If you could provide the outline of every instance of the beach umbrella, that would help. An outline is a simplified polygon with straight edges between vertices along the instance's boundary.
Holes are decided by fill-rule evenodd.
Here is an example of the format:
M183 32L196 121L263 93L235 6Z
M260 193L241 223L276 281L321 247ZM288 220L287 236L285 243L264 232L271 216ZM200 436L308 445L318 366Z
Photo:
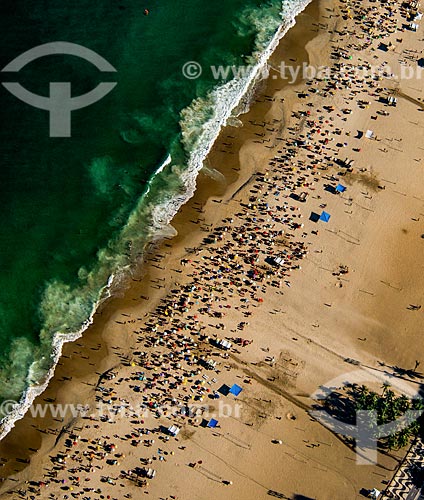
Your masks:
M323 221L324 222L328 223L331 217L332 216L328 213L324 211L323 210L322 214L321 214L319 219Z

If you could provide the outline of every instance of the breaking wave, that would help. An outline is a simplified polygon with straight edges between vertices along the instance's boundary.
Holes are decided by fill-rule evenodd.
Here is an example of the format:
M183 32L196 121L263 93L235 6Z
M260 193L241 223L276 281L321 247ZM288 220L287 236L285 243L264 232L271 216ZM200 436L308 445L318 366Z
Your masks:
M180 113L181 140L188 157L187 164L174 164L172 151L150 179L143 194L119 236L98 253L98 262L92 270L81 269L79 275L81 286L74 288L60 282L51 282L46 286L40 308L43 327L40 336L41 345L36 350L36 361L32 362L26 377L28 387L21 400L1 422L0 439L4 438L13 427L16 421L23 417L36 397L44 391L53 375L65 343L77 340L93 322L94 315L99 306L121 287L135 262L140 262L147 244L176 234L170 223L182 205L192 197L196 188L196 179L223 126L238 122L236 117L247 110L255 87L266 72L267 62L281 39L295 23L295 18L312 0L294 0L283 4L271 3L257 15L257 9L246 9L236 28L242 33L253 28L256 35L256 45L254 53L248 57L249 72L217 87L204 98L199 98ZM95 186L100 194L107 195L111 188L106 171L110 168L111 158L95 159L101 169L91 169L92 175L96 175ZM13 351L21 361L29 357L34 347L29 345L18 345ZM126 142L133 143L139 140L134 134L123 137Z

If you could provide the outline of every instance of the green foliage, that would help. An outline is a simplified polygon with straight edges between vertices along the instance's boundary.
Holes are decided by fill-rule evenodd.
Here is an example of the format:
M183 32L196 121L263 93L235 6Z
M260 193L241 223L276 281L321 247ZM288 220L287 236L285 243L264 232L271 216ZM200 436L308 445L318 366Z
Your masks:
M352 400L355 411L363 410L374 411L377 417L377 427L397 421L390 436L378 436L381 444L391 450L395 449L399 449L409 444L411 437L415 436L422 432L423 428L423 422L422 415L410 422L405 426L402 419L409 410L416 410L424 412L424 403L421 399L411 400L404 395L398 396L390 389L390 385L386 383L382 386L382 392L380 395L370 389L364 385L360 386L356 384L350 387L348 394ZM376 427L376 433L379 431Z

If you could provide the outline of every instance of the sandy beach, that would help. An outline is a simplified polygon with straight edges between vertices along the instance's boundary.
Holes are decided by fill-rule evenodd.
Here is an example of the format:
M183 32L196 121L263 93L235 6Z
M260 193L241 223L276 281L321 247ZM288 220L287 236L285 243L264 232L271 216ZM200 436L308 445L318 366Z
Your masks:
M418 392L423 385L419 365L424 362L422 335L424 292L424 149L422 143L424 123L423 81L418 63L424 51L423 23L411 30L399 2L348 2L313 0L271 58L269 78L260 84L250 110L236 126L225 127L199 176L196 194L180 211L172 224L179 235L153 245L145 261L122 292L100 309L93 324L79 341L66 345L50 387L34 402L34 408L47 408L45 416L27 414L0 444L1 478L0 498L103 499L144 498L190 500L275 498L331 500L364 498L360 491L388 487L408 449L379 452L377 464L358 465L354 448L309 414L318 404L313 395L321 388L336 388L360 374L369 386L379 389L384 375ZM313 77L281 78L282 61L284 68L326 68ZM396 98L397 106L388 106L388 97ZM62 404L63 414L50 411Z

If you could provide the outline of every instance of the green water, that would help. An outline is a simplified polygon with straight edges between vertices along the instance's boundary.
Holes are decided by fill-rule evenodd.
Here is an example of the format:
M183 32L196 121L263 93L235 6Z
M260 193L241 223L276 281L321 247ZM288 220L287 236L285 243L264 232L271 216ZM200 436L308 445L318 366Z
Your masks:
M102 74L88 62L73 56L60 55L48 56L30 63L17 74L2 74L2 81L17 81L32 92L47 96L49 81L71 81L73 97L87 92L103 81L117 81L116 89L91 107L72 112L72 138L49 138L49 112L30 107L0 87L1 153L0 272L0 399L15 399L51 365L51 344L54 332L76 332L88 317L110 275L128 265L141 251L152 230L152 207L183 192L179 176L184 170L191 147L196 147L198 124L208 117L208 111L189 114L194 123L181 123L181 111L190 106L194 99L206 96L218 84L206 70L200 79L187 80L180 71L185 61L198 61L206 68L212 64L241 64L258 46L271 38L280 20L281 0L223 0L216 2L201 0L130 0L97 2L80 0L67 4L61 1L2 0L0 26L2 35L1 68L22 53L38 45L55 41L65 41L82 45L98 53L117 69L117 74ZM147 184L170 153L173 162L151 183L146 196ZM181 142L182 127L191 127L190 141Z

